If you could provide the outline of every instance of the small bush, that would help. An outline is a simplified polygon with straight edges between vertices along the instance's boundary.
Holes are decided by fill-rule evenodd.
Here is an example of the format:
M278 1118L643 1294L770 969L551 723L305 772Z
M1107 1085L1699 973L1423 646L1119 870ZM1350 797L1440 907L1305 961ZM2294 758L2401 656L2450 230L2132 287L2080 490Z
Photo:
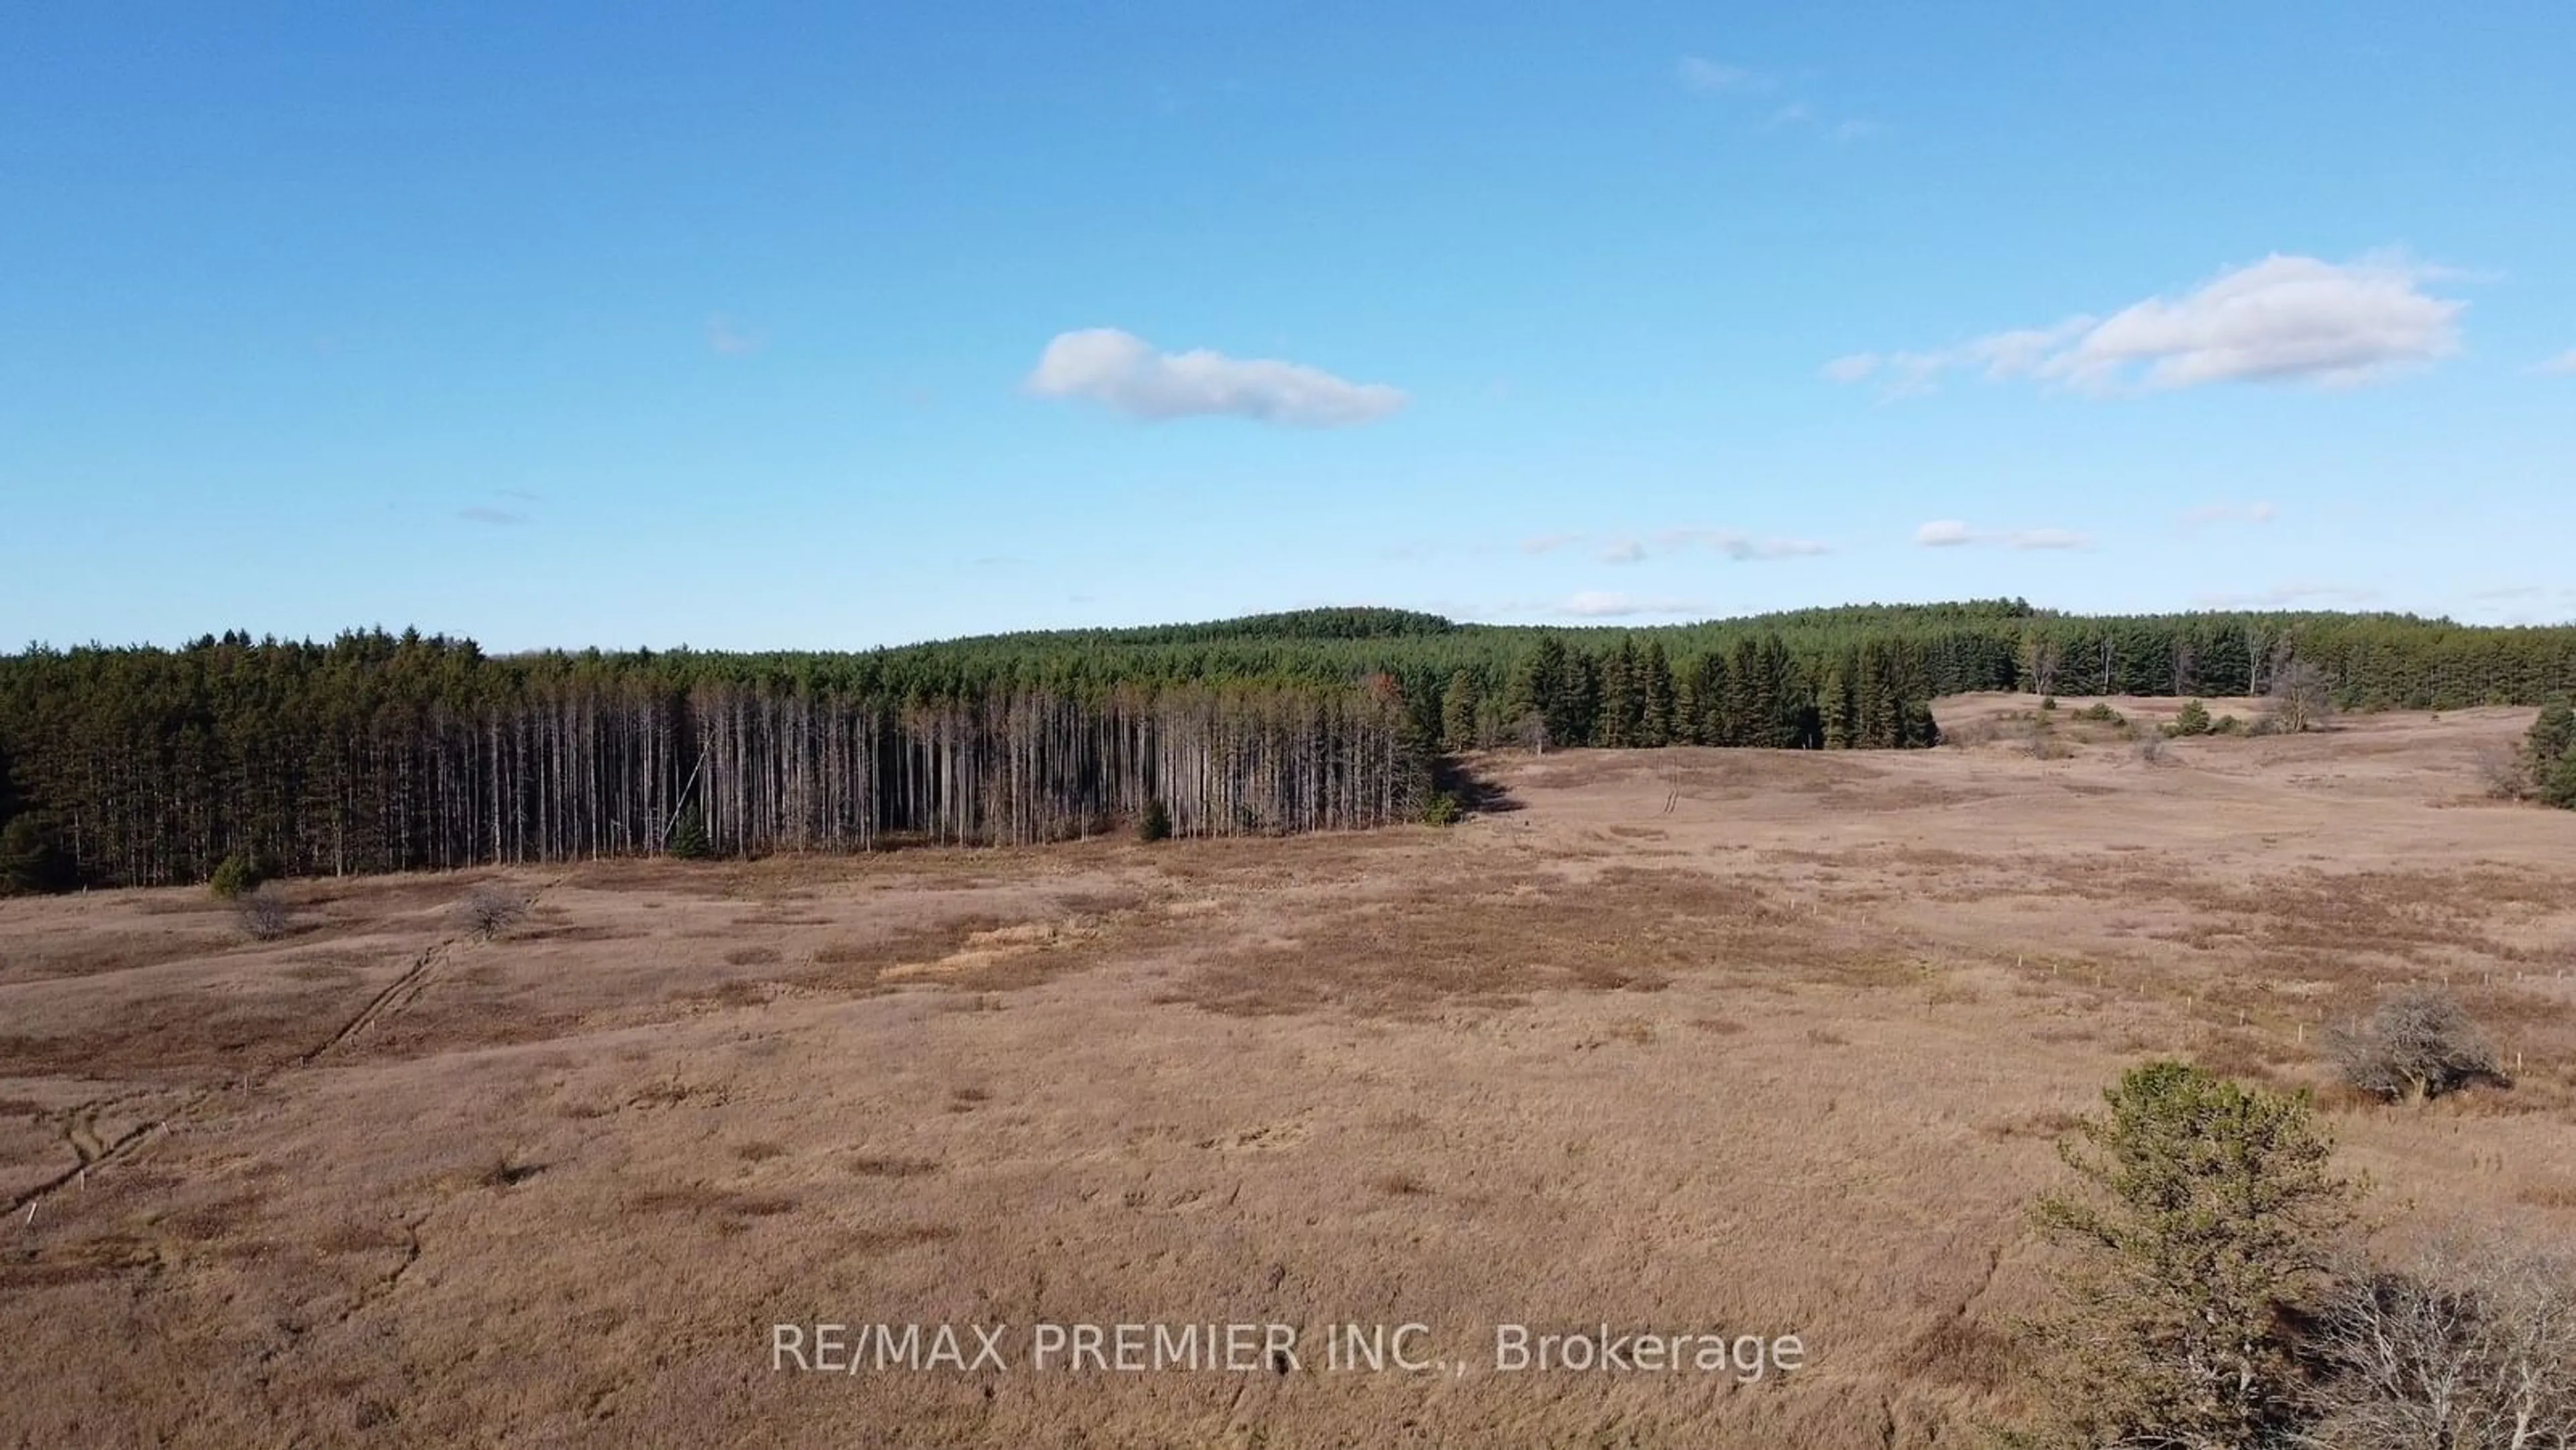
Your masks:
M2208 733L2223 736L2233 736L2246 733L2244 722L2238 717L2232 714L2218 716L2212 723Z
M1437 827L1446 827L1456 825L1463 816L1463 809L1457 794L1442 790L1431 796L1425 807L1423 818L1426 824Z
M2565 700L2554 700L2539 713L2526 739L2523 754L2527 776L2539 800L2554 807L2576 809L2576 714Z
M2346 1082L2356 1089L2392 1101L2421 1102L2479 1081L2507 1082L2492 1044L2447 990L2417 984L2390 992L2368 1019L2330 1029L2325 1038L2326 1053Z
M2544 769L2552 768L2576 754L2576 711L2563 699L2550 701L2540 712L2526 738L2525 747L2533 766Z
M253 857L240 853L225 856L211 874L209 883L212 894L223 899L237 899L254 890L266 879L266 874Z
M2563 809L2576 809L2576 755L2572 755L2557 764L2539 783L2537 796L2544 804Z
M2477 772L2487 796L2500 800L2519 800L2531 795L2533 783L2524 755L2505 745L2491 743L2479 748L2474 757Z
M520 919L526 913L527 903L522 896L504 887L489 884L475 888L460 906L459 915L464 928L477 937L488 940L498 935Z
M1168 810L1160 797L1149 799L1137 823L1137 837L1141 842L1152 843L1168 840L1173 832L1173 824Z
M2153 766L2166 763L2169 757L2167 737L2158 733L2148 733L2138 738L2135 748L2136 755L2142 764Z
M1942 733L1940 744L1964 747L1980 746L1992 743L1999 737L1999 728L1995 720L1988 718L1979 718L1951 728Z
M252 941L265 942L279 940L293 931L292 913L284 898L268 886L262 885L236 897L236 914L242 930Z
M666 849L673 858L688 860L701 860L712 856L712 847L700 813L695 807L690 807L672 824Z
M2091 706L2074 714L2073 718L2089 722L2119 725L2126 724L2125 716L2105 702L2097 702Z
M2042 697L2038 708L2043 711L2054 712L2059 708L2059 702L2053 694Z
M2177 736L2198 736L2210 733L2213 728L2212 719L2204 703L2196 698L2189 701L2180 709L2173 724L2173 733Z
M2054 731L2052 722L2043 717L2034 719L2023 727L2023 745L2030 755L2037 759L2054 760L2069 758L2073 753L2073 747L2058 737Z

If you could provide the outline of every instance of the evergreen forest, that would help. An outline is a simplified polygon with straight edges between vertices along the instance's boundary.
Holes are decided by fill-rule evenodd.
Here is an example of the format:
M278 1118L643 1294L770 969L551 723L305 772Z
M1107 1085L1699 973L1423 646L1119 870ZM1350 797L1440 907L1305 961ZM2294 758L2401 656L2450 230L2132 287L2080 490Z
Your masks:
M1157 815L1177 835L1358 828L1437 813L1443 757L1488 746L1911 748L1937 743L1930 700L1965 691L2202 696L2260 695L2295 660L2350 709L2535 703L2576 688L2576 628L2479 628L2397 614L2233 613L2086 618L2003 601L1819 609L1657 628L1486 626L1382 608L1308 610L1205 624L1001 635L855 653L555 652L489 656L469 640L370 629L322 643L211 635L180 648L35 646L0 659L0 890L203 881L229 858L285 874L342 874L700 849L723 855L929 843L1027 843L1102 833Z

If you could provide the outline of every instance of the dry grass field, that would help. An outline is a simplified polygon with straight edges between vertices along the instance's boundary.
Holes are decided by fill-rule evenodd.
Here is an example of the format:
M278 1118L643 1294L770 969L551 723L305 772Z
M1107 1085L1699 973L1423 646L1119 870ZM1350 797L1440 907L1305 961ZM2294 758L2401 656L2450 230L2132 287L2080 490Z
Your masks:
M257 944L202 890L130 891L0 905L0 1340L10 1357L0 1439L29 1445L378 1443L1005 1446L1903 1446L1957 1443L2013 1405L2022 1368L2008 1330L2042 1284L2024 1204L2055 1173L2054 1141L2126 1064L2176 1053L2270 1084L2326 1086L2318 1030L2399 980L2446 980L2498 1037L2520 1081L2407 1110L2325 1092L2326 1117L2392 1233L2457 1210L2576 1238L2576 819L2480 797L2474 752L2520 735L2530 711L2356 717L2313 737L2184 740L2148 763L2108 727L2066 722L2045 752L1992 723L2030 700L1945 700L1944 726L1979 743L1905 755L1674 751L1495 757L1506 806L1446 831L720 863L608 862L537 871L288 883L294 932ZM1328 1372L1311 1336L1295 1373L1032 1371L1033 1324L1422 1322L1446 1372ZM1611 1327L1800 1336L1808 1362L1787 1375L1494 1372L1493 1325L1556 1330ZM776 1371L774 1323L1008 1324L1008 1371ZM461 926L457 903L485 883L532 897L526 916L486 941ZM2135 719L2168 718L2171 702L2114 701Z

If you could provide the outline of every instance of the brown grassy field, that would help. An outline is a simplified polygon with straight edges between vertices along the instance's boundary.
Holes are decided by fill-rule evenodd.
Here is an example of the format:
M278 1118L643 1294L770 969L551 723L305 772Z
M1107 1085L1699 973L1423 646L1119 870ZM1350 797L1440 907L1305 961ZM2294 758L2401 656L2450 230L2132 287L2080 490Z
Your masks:
M2519 1082L2405 1110L2325 1093L2326 1117L2392 1231L2459 1209L2576 1237L2576 816L2483 800L2473 754L2521 732L2530 711L2355 717L2321 736L2183 741L2149 764L2107 727L2067 723L2037 752L2006 722L1986 742L1906 755L1675 751L1495 757L1509 807L1441 831L685 865L611 861L542 871L289 883L294 934L253 944L203 891L130 891L0 905L0 1335L10 1359L0 1438L27 1445L408 1443L1347 1446L1851 1446L1953 1443L2013 1405L2023 1367L2007 1330L2042 1286L2024 1205L2055 1173L2054 1141L2126 1064L2176 1053L2270 1084L2323 1086L2318 1030L2399 980L2447 981L2499 1038ZM1033 1324L1422 1322L1448 1373L1328 1372L1309 1336L1297 1372L1033 1372ZM1808 1363L1788 1375L1493 1372L1492 1325L1563 1329L1611 1327L1799 1335ZM1008 1324L1008 1371L776 1372L773 1324ZM489 941L461 929L456 903L487 881L534 896L528 915ZM2028 699L1945 700L1943 724L1973 740Z

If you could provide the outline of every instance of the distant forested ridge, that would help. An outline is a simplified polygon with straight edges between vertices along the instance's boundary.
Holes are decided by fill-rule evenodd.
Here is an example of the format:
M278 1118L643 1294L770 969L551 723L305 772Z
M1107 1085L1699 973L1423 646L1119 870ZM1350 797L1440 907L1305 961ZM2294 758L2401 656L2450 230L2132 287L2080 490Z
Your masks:
M896 841L1031 842L1107 831L1160 801L1183 835L1359 827L1417 816L1434 797L1439 755L1493 744L1897 749L1935 743L1929 699L1972 689L2195 696L2258 693L2292 659L2322 667L2350 708L2532 702L2576 687L2576 629L2485 629L2392 615L2224 614L2099 619L2056 615L2015 600L1920 606L1855 606L1650 629L1497 627L1376 608L1313 610L1205 624L1002 635L859 653L553 652L489 657L470 641L369 630L323 644L210 636L183 648L40 648L0 658L0 884L162 884L201 879L229 855L295 874L384 871L653 852L680 838L722 853L864 848Z

